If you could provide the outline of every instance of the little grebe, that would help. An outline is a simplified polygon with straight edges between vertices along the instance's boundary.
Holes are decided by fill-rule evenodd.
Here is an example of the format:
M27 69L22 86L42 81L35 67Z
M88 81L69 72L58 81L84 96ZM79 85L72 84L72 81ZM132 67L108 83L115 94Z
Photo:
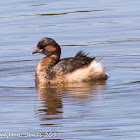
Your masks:
M57 84L61 83L61 84L65 83L76 82L84 82L100 80L106 80L107 78L103 65L101 64L101 60L100 62L96 62L95 57L89 57L84 53L81 51L76 54L75 57L65 58L60 60L61 50L60 46L52 39L50 38L43 38L38 42L36 50L32 52L32 54L39 53L46 55L40 62L37 67L35 77L36 86L39 87L43 87L48 84Z

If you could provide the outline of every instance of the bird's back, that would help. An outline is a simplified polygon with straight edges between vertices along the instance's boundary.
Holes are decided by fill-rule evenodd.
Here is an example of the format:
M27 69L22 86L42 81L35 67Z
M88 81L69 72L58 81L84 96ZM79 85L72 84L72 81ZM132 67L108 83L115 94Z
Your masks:
M53 74L56 75L60 73L67 74L72 72L80 68L85 67L89 65L90 65L90 63L96 58L94 57L92 58L87 56L87 54L86 54L81 51L79 52L75 55L75 57L66 58L62 59L55 65L51 68L51 72L53 76Z

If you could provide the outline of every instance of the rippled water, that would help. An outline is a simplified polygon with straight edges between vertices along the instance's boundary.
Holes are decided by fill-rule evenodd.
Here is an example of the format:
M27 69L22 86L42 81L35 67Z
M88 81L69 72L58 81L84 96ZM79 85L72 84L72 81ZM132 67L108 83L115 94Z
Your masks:
M125 1L117 0L102 0L98 1L88 0L73 1L55 0L51 1L19 0L7 0L0 2L0 53L0 137L11 139L36 139L40 140L51 139L108 139L139 139L140 135L140 78L140 36L140 28L139 24L140 20L140 0L133 1L129 0ZM74 56L77 51L82 50L86 52L91 56L96 56L98 60L103 59L109 78L106 82L94 83L90 85L86 84L82 85L74 85L71 87L40 89L36 90L34 84L34 73L39 60L44 57L41 55L30 55L35 48L38 41L44 36L54 38L62 47L62 54L61 58Z

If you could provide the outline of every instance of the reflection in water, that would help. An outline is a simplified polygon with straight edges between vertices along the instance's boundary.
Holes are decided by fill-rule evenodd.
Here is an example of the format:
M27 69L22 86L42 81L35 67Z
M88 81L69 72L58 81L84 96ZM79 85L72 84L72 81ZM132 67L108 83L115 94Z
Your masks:
M62 112L62 106L61 95L58 94L57 88L39 88L38 91L39 95L39 99L42 101L42 105L41 107L43 108L39 109L39 111L41 114L45 114L43 118L41 119L43 120L58 119L62 117L57 114L61 114ZM58 116L55 116L56 115Z
M39 99L41 102L41 109L38 110L40 115L41 120L46 121L44 120L49 120L62 119L63 117L63 106L62 99L70 99L71 101L71 103L75 104L75 102L78 102L78 104L83 105L87 104L91 101L89 100L97 100L98 96L99 95L103 94L105 85L107 83L104 81L98 81L100 82L92 83L82 83L70 84L64 87L56 87L38 88L37 90L39 98ZM43 125L56 125L48 123L46 124L40 124Z

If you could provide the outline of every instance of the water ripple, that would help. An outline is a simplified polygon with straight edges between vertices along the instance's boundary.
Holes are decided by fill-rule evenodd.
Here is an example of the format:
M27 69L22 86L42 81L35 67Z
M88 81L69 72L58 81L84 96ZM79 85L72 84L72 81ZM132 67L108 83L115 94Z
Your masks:
M133 38L135 39L131 39L117 40L112 40L104 41L94 42L96 41L92 42L89 42L90 45L94 45L103 44L115 44L122 43L126 43L131 42L129 43L134 42L140 42L140 41L139 37L138 39Z
M82 11L77 11L69 12L57 13L43 14L37 14L35 15L44 16L49 16L62 15L74 13L83 13L96 12L107 11L105 10L82 10L84 11L80 10Z
M38 16L52 16L63 15L75 13L86 13L93 12L97 12L110 11L108 10L82 10L78 11L67 12L57 13L46 13L42 14L44 13L40 14L33 14L23 15L9 16L11 17L5 16L1 16L0 19L11 18L25 17L29 17Z

